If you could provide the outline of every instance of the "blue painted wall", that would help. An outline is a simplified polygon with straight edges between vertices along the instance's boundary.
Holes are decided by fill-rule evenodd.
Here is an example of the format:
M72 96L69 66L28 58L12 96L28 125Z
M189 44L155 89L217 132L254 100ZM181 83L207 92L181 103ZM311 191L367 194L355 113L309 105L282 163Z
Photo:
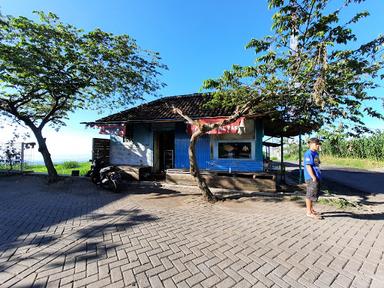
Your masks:
M256 136L254 140L255 142L254 156L252 160L248 159L211 159L210 146L210 135L205 135L199 139L196 145L197 162L201 170L227 171L231 170L233 172L259 172L263 171L263 164L262 141L264 135L263 128L263 124L261 120L256 120L255 124ZM186 128L185 124L180 123L176 125L175 134L175 168L184 169L189 169L188 147L190 137L186 132Z

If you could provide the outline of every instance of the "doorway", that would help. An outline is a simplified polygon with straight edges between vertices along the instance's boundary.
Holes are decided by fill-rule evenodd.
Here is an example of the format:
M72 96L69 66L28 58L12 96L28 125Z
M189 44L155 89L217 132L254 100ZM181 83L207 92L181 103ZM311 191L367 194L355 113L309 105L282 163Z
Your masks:
M175 136L174 131L158 131L154 133L154 172L157 173L163 172L168 169L174 168L174 148Z

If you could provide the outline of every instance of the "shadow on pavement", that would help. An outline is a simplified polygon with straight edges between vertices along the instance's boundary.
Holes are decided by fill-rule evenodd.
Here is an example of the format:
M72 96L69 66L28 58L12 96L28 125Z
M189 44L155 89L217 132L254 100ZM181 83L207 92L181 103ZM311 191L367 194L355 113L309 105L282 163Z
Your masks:
M156 218L148 214L142 214L140 210L132 209L133 205L127 208L123 207L115 211L113 207L109 209L110 213L105 213L102 208L118 200L128 196L126 193L116 194L94 186L88 179L76 178L67 178L57 183L48 185L44 177L34 176L11 176L0 178L0 259L5 260L0 263L0 272L8 267L12 258L20 258L23 254L36 248L47 246L76 231L77 239L84 239L90 236L95 237L102 236L104 232L110 230L121 231L144 222L156 221ZM123 222L104 224L110 219L121 218Z
M365 220L384 220L384 213L365 213L361 214L352 212L344 211L330 211L326 212L322 212L322 216L325 218L340 217L348 217L356 219Z
M341 170L337 169L331 169L327 169L322 171L324 178L322 181L322 189L330 190L331 193L340 196L353 196L358 198L357 203L361 205L380 205L384 203L384 174L380 172L368 171L362 172L361 170L355 171L356 169ZM299 173L299 169L295 168L288 172L291 178L297 181ZM372 201L374 196L379 196L383 201ZM293 164L287 163L293 167L298 166Z

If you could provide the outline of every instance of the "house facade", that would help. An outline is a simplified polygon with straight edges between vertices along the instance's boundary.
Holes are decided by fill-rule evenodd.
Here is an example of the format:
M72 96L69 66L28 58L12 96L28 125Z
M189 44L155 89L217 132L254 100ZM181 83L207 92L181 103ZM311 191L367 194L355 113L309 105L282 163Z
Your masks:
M152 167L153 172L158 172L170 169L189 169L189 161L188 150L190 138L190 133L188 133L188 125L182 122L166 122L160 123L157 122L153 123L129 123L125 128L131 130L123 137L116 135L111 135L110 150L110 163L114 165L148 166ZM263 126L261 120L247 119L244 122L245 130L240 134L229 133L215 134L207 134L198 139L196 146L196 154L199 167L203 170L233 172L257 172L263 170L263 157L262 150ZM221 120L217 118L203 118L207 119Z
M99 128L101 134L110 134L110 140L107 155L111 165L120 165L144 167L149 167L154 174L171 169L189 170L188 148L191 134L196 127L187 124L181 116L172 112L172 107L178 108L191 118L208 123L216 123L233 114L235 108L211 108L205 104L211 100L211 95L195 94L165 97L138 106L85 124ZM224 172L230 173L241 172L247 172L254 173L263 171L263 139L265 135L278 137L299 135L297 134L314 128L287 124L277 121L272 121L266 117L261 118L250 115L218 130L213 130L198 139L196 146L196 153L198 165L201 170ZM93 151L96 156L98 151Z
M144 166L151 167L152 172L156 173L170 169L176 169L189 170L188 148L191 134L195 128L186 123L179 115L173 113L171 107L176 107L180 109L187 115L193 119L199 119L208 123L213 123L221 121L233 113L233 109L214 109L204 107L210 98L201 94L192 94L188 95L166 97L123 111L95 121L90 124L99 128L101 134L110 134L109 159L111 165ZM264 134L263 119L241 118L236 122L217 130L213 130L198 139L196 146L196 153L198 165L201 170L229 172L258 172L263 171L263 158L262 141Z

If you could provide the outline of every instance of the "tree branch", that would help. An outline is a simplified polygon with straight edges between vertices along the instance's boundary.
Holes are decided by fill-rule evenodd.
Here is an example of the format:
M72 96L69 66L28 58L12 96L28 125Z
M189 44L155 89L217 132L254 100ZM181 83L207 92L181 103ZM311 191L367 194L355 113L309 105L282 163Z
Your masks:
M65 99L60 105L59 102L61 98L68 99L68 98L64 96L60 96L55 98L55 102L52 108L51 109L43 119L40 124L39 127L39 129L41 129L51 120L54 113L60 110L65 105L67 101Z
M181 109L177 108L173 105L172 106L172 112L176 114L178 114L188 122L189 124L194 125L195 125L196 122L194 121L188 116L183 113Z

